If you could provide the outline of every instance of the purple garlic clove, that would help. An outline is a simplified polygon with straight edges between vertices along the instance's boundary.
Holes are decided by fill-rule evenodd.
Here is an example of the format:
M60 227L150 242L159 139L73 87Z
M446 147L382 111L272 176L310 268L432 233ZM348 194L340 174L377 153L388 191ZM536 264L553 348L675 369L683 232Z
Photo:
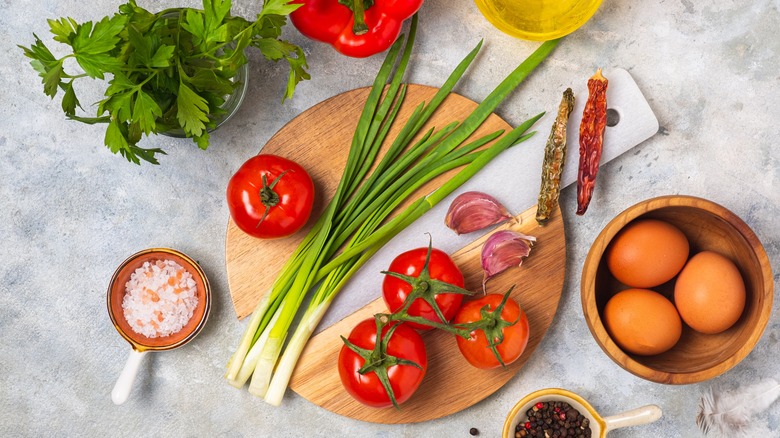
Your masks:
M474 191L459 194L452 202L445 218L445 225L456 232L458 235L473 232L479 230L507 221L513 217L505 207L493 197L485 193Z
M521 265L524 258L530 255L531 247L536 240L535 237L509 230L503 230L494 233L488 238L483 247L481 257L482 267L484 272L483 283L483 291L485 290L485 286L488 279L502 272L510 267Z

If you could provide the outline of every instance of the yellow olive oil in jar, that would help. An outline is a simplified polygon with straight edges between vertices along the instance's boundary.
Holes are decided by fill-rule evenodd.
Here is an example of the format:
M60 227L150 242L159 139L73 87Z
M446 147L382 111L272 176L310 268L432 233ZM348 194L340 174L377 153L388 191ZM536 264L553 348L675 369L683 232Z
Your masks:
M602 0L475 0L476 5L485 17L498 29L508 34L522 39L540 41L550 40L564 36L576 30L591 18L601 4Z

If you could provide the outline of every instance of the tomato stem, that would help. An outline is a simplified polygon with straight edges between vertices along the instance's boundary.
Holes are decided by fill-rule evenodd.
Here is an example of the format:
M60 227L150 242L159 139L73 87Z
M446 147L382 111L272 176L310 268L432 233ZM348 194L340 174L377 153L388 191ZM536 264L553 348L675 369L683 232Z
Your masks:
M469 339L474 331L481 330L485 333L490 347L503 367L505 366L496 348L503 340L503 329L516 323L520 320L509 323L501 318L501 313L514 287L510 288L499 305L492 312L489 306L482 307L480 320L467 324L450 324L444 316L434 297L440 293L455 293L473 296L473 292L442 281L430 278L429 267L432 250L432 240L429 235L429 244L425 262L423 268L417 277L409 276L390 271L383 271L382 273L402 280L412 285L412 291L407 295L401 308L391 314L376 314L376 319L386 324L391 321L402 323L410 322L447 332L465 339ZM408 314L408 310L413 302L418 298L422 299L434 309L439 321L433 321L423 317Z
M258 229L266 218L271 208L276 206L280 201L279 195L273 190L276 185L283 176L291 170L286 170L278 176L269 185L267 181L267 174L263 174L261 178L263 185L259 192L260 199L265 208L263 215L256 226Z
M391 319L398 321L412 321L413 317L408 314L408 310L414 301L419 298L426 302L434 311L441 324L436 324L429 320L424 318L417 319L413 322L423 325L442 329L448 322L435 298L439 294L459 294L471 296L474 292L440 280L431 278L429 266L432 252L432 239L429 234L429 243L425 261L422 269L418 276L414 277L390 271L382 271L382 274L388 275L402 280L412 286L412 291L408 294L403 303L402 307L391 315Z
M463 338L467 340L470 336L471 331L469 330L458 328L457 326L447 323L434 322L423 317L410 315L405 312L398 312L391 314L382 314L389 321L395 321L400 323L407 322L411 322L431 327L431 328L438 329Z
M474 331L483 329L490 349L503 368L507 367L496 347L504 341L503 329L512 326L520 320L520 315L515 321L511 322L504 320L501 315L514 287L513 285L504 295L502 301L492 311L489 304L480 309L480 320L465 324L451 324L442 317L442 322L435 322L419 316L409 315L407 311L412 295L407 296L404 307L398 311L391 314L378 313L374 315L376 327L376 339L374 347L370 349L362 348L355 345L343 336L341 338L345 345L361 357L364 361L363 365L358 371L361 375L374 372L383 386L394 407L400 409L390 382L388 368L398 365L413 366L422 369L420 364L388 354L387 350L390 339L397 328L404 322L413 322L442 330L465 339L469 339ZM428 264L432 247L430 243L423 272L427 272ZM384 329L389 326L387 332L383 334ZM397 274L398 277L408 277ZM415 286L415 291L421 289Z
M358 371L361 375L374 372L382 384L390 399L393 405L396 409L400 409L390 382L388 368L399 365L412 366L419 369L423 369L421 365L413 361L393 356L387 353L388 344L392 336L400 324L394 324L383 334L384 328L392 321L383 314L378 314L374 317L376 325L376 341L373 349L369 350L355 345L343 336L341 338L345 345L358 355L364 360L364 364Z
M520 316L514 321L510 322L502 318L502 312L515 286L512 286L504 295L501 302L495 309L491 310L489 304L484 306L480 311L481 316L480 320L465 324L455 324L457 328L466 330L470 333L477 330L483 330L489 347L503 368L507 367L506 366L497 348L504 340L503 330L508 327L512 326L519 322Z

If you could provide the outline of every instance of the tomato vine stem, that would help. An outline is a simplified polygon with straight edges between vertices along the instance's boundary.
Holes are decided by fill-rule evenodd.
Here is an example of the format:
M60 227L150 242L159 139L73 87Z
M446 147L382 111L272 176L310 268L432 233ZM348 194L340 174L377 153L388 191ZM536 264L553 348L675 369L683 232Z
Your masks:
M506 366L497 348L504 340L503 330L519 322L520 316L512 322L502 319L502 312L515 286L511 287L504 295L500 304L491 310L489 305L485 305L480 311L480 320L464 324L451 324L443 315L434 297L440 293L457 293L472 296L474 292L430 277L430 260L433 249L430 238L423 268L417 278L390 271L383 271L382 273L402 280L412 285L412 290L406 297L401 308L392 313L379 313L374 315L376 327L376 340L374 348L370 350L358 347L342 336L342 340L347 347L364 359L364 365L357 371L361 374L375 372L394 406L398 408L394 392L389 382L388 368L397 365L408 365L420 368L419 364L394 357L387 354L387 346L391 336L400 324L410 322L440 330L468 340L475 331L482 330L485 334L489 347L502 367ZM408 309L416 299L422 299L433 308L440 322L430 320L423 317L409 314ZM391 327L384 333L386 326Z
M382 334L389 321L383 320L381 315L375 315L374 319L376 324L377 335L375 344L373 349L367 349L356 346L346 338L341 335L341 338L345 345L357 354L364 360L364 364L358 371L361 375L372 372L376 374L396 410L400 408L391 385L388 371L390 367L401 365L412 366L422 370L424 368L419 364L410 360L399 358L388 353L388 346L391 338L401 324L394 324L388 328L387 332Z

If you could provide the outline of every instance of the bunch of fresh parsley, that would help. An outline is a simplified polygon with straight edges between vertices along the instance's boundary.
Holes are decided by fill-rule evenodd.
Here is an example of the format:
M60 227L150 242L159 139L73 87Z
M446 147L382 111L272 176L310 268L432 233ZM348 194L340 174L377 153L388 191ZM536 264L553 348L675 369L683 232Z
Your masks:
M203 10L187 8L173 9L152 13L138 6L134 0L119 6L119 13L94 23L88 22L80 24L70 18L48 21L55 40L72 47L72 53L57 59L34 33L35 43L29 47L20 46L42 78L45 94L54 98L60 89L64 92L62 108L68 118L91 124L108 123L104 143L111 151L138 165L141 159L157 165L156 154L165 152L158 148L142 148L137 145L143 135L180 129L202 149L207 149L209 142L208 130L215 128L215 119L225 112L220 106L239 84L232 80L238 68L248 62L244 50L251 46L259 49L265 58L273 61L286 60L291 68L284 98L291 98L298 82L309 78L305 57L301 48L279 38L289 14L299 6L288 4L289 0L264 0L263 8L254 22L230 15L231 0L203 0ZM73 86L74 80L84 77L104 79L110 75L104 99L98 102L97 116L93 118L76 116L76 107L81 107ZM80 74L65 73L62 63L72 57L84 71Z

